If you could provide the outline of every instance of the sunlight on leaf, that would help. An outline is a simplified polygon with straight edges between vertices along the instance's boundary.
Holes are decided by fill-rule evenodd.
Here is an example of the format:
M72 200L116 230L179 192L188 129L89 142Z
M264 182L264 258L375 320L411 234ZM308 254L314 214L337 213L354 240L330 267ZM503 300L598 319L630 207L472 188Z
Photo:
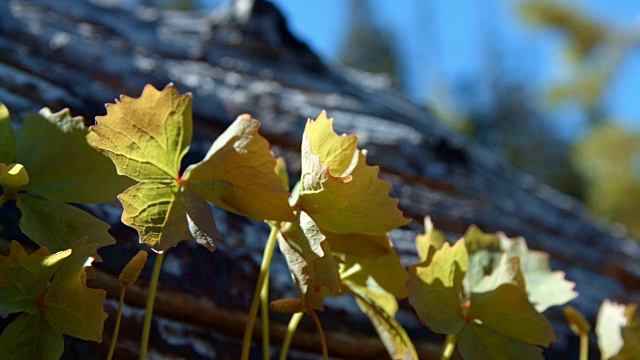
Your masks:
M216 139L206 156L200 163L192 165L185 171L183 178L194 191L207 200L229 211L260 220L294 221L295 217L288 201L289 194L288 189L282 186L282 181L275 172L276 162L274 157L269 150L269 142L258 133L260 123L246 114L238 117L236 121Z
M613 302L607 299L602 304L598 313L595 331L602 359L634 359L640 357L640 314L637 314L637 308L635 304L630 304L626 305Z
M10 117L9 112L7 108L4 104L0 102L0 163L8 164L14 162L15 153L15 149L16 143L15 134L11 126Z
M26 185L29 181L29 177L27 172L25 168L20 164L14 164L6 165L0 162L0 186L8 188L15 188L20 187Z
M93 145L103 151L113 160L119 173L140 181L154 181L175 179L179 178L180 163L183 157L188 151L192 135L192 97L190 93L181 95L173 84L169 84L161 91L148 84L139 98L132 98L124 95L114 104L106 104L107 115L96 117L97 124L90 128L99 136Z

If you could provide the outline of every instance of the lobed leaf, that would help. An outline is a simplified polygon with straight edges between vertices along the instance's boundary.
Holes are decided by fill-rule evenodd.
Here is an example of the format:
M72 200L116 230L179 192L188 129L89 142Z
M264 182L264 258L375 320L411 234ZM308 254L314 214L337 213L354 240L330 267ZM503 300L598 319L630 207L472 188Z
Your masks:
M57 360L62 357L64 349L64 340L62 332L56 330L46 321L42 315L34 315L27 313L23 313L5 328L0 337L0 358L8 360L38 359L41 360Z
M376 257L365 257L349 254L341 254L342 261L341 278L364 287L369 287L373 284L375 288L377 288L391 294L395 297L402 299L407 297L407 292L406 283L409 279L409 274L402 265L398 256L392 249L385 255Z
M467 252L464 241L458 241L453 247L446 242L440 250L435 251L431 257L420 263L409 268L409 278L407 285L409 300L423 323L437 333L456 334L460 332L465 324L465 317L461 308L462 283L467 267Z
M29 183L21 188L46 198L63 202L84 203L96 203L114 200L116 195L134 183L130 179L117 175L113 164L102 154L90 145L91 133L85 126L81 117L72 117L68 109L53 113L45 107L37 114L27 116L18 137L15 160L29 170Z
M148 245L157 252L163 252L183 240L193 240L204 246L212 252L215 248L215 242L220 238L211 209L208 203L192 191L186 186L182 186L175 183L142 182L128 189L118 197L124 208L122 222L138 231L141 242Z
M606 299L602 304L598 313L595 331L599 348L601 353L601 359L632 359L637 358L640 354L640 316L635 314L636 310L635 304L624 305L616 303Z
M9 164L14 162L15 155L15 151L16 143L15 134L11 126L10 117L9 112L7 108L4 104L0 102L0 163Z
M23 233L41 247L46 247L51 253L67 249L81 237L88 237L88 244L95 243L98 247L114 244L115 240L108 232L110 225L88 213L74 206L58 201L45 199L25 193L18 193L16 203L22 215L19 221L19 225Z
M323 166L328 167L332 176L339 177L349 174L354 160L357 160L354 156L356 152L358 139L356 135L339 135L334 131L333 124L333 118L327 118L325 111L322 111L316 120L308 120L302 137L310 140L311 149L311 153L319 156Z
M287 188L283 187L282 179L275 172L276 162L274 156L269 150L269 142L258 133L260 125L258 121L245 114L238 117L215 141L206 156L200 163L192 165L188 168L183 176L188 185L195 192L207 200L227 210L242 215L261 220L294 221L295 217L288 201L289 193Z
M425 234L421 234L416 236L415 243L416 241L416 247L420 262L424 262L429 256L430 258L432 252L441 249L446 242L446 238L444 234L435 228L432 221L430 217L426 216L424 219Z
M147 84L139 98L132 98L124 95L114 104L106 104L107 115L96 117L97 124L90 129L98 135L98 139L94 142L94 146L107 154L115 165L119 174L125 175L139 181L154 181L178 179L181 160L188 151L192 135L192 97L190 93L181 95L172 83L160 91Z

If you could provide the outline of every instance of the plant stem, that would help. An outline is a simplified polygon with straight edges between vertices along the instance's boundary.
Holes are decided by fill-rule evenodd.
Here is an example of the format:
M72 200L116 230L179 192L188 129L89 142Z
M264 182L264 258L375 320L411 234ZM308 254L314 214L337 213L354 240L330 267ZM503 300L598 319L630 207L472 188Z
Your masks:
M157 255L155 261L148 293L143 327L143 331L140 349L140 353L139 360L146 360L148 344L150 332L156 290L164 256L164 252Z
M456 346L458 338L458 334L448 334L445 340L443 351L440 360L446 360L450 359Z
M299 312L293 314L289 322L285 336L282 346L280 355L279 360L286 360L292 339L294 335L298 325L302 318L304 314L303 312Z
M268 271L275 246L279 227L279 223L271 226L271 231L264 250L260 272L254 293L249 313L248 321L245 330L243 341L243 346L241 356L241 360L248 360L249 356L252 335L255 322L260 301L260 295L269 271Z
M269 269L267 269L267 275L263 284L260 295L261 305L261 309L262 337L263 360L270 360L270 352L269 319L268 295L269 293Z
M109 352L106 360L111 360L113 356L115 349L120 326L123 308L124 298L125 292L127 287L123 285L121 289L119 301L116 318L116 321L111 341Z
M312 318L313 319L319 334L322 348L323 360L328 360L328 350L324 333L320 322L314 310L312 308L308 313Z
M582 360L586 360L588 359L589 341L588 337L588 333L584 333L580 335L580 355L579 359Z

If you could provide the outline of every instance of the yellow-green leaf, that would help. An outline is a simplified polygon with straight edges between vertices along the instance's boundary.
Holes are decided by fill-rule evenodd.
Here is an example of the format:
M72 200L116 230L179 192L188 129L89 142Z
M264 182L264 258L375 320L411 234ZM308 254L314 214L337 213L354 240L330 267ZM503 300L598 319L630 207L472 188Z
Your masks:
M436 332L447 334L457 334L465 326L465 318L462 308L462 284L467 268L467 252L464 241L459 241L451 247L448 243L444 243L441 249L434 252L432 256L423 262L409 268L409 279L407 285L410 302L418 314L423 323Z
M288 201L289 194L288 189L283 187L282 180L275 172L276 162L274 156L269 150L269 142L258 133L260 122L245 114L238 117L236 121L216 139L206 156L200 163L192 165L187 169L183 177L189 186L198 194L207 200L227 210L259 220L294 221L295 217Z
M522 360L543 360L542 349L536 346L510 337L476 323L471 322L465 326L459 335L458 340L458 348L460 353L465 360L511 360L515 359Z
M181 95L172 83L160 91L147 84L139 98L132 98L124 95L114 104L106 104L107 115L96 117L97 125L90 127L99 137L93 145L103 151L113 160L119 173L140 181L154 181L178 179L181 160L188 151L192 135L192 98L190 93Z
M72 117L68 109L53 113L45 107L37 114L27 116L18 137L15 160L29 170L29 183L21 188L46 198L63 202L84 203L97 203L115 200L116 195L133 184L132 180L117 174L114 166L110 160L90 145L89 140L91 136L81 117Z
M174 182L168 184L153 182L143 182L128 189L118 197L124 208L122 222L138 231L140 238L140 242L145 243L158 252L163 252L183 240L193 240L204 246L212 252L215 248L215 243L220 237L209 204L186 186L181 186Z
M416 244L417 252L419 257L420 263L424 261L430 256L429 253L435 250L439 250L446 241L445 235L434 227L433 223L430 217L426 216L424 219L425 234L421 234L417 235L415 240Z
M323 110L316 120L308 120L304 132L304 138L310 139L311 149L311 153L319 156L322 166L328 167L331 175L338 177L348 173L353 162L358 140L357 135L338 135L333 128L333 118L328 118Z
M365 287L374 287L391 294L396 297L401 299L407 297L407 292L406 283L409 278L409 274L402 265L397 254L390 248L386 255L374 257L365 257L349 254L343 254L339 256L343 259L340 273L343 280L348 280L355 284Z
M98 247L114 244L115 240L108 232L110 225L88 213L74 206L64 203L34 196L27 193L18 193L16 203L22 214L19 223L20 227L24 234L41 247L46 247L51 253L67 249L81 237L88 237L87 244L95 243Z
M10 188L16 188L25 185L29 182L29 177L27 172L23 165L19 164L15 164L5 165L4 163L0 163L0 186Z
M0 102L0 163L8 164L14 162L16 141L14 132L11 126L9 112L6 106Z

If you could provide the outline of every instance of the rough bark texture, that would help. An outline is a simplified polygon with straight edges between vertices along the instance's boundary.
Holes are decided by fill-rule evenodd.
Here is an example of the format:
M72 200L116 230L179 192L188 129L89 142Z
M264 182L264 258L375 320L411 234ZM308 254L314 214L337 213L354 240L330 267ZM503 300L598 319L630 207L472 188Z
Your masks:
M430 215L437 226L456 238L472 223L487 231L503 231L509 236L525 236L531 247L550 252L553 268L565 271L568 279L576 282L580 295L572 304L594 321L599 304L605 297L623 301L640 299L640 249L635 242L614 234L604 224L590 217L579 203L496 160L485 150L440 125L428 111L413 104L378 78L330 67L288 32L284 18L271 3L257 0L249 12L234 4L208 12L187 14L139 8L126 10L84 0L0 0L0 100L8 106L17 122L25 112L33 112L46 105L56 111L66 106L92 124L94 116L104 114L104 104L123 94L137 96L148 82L160 88L173 81L181 91L194 93L195 136L187 163L198 162L214 139L239 113L250 113L264 123L260 131L271 141L275 153L286 157L294 179L299 175L299 148L305 120L326 109L340 132L358 133L362 148L369 149L369 163L380 165L382 177L393 183L393 195L400 198L400 208L414 220L408 227L390 233L405 266L416 262L413 239L425 215ZM166 255L151 341L152 354L159 358L234 359L239 357L242 332L268 229L265 225L217 210L216 219L224 239L213 254L194 244L181 244ZM328 334L331 355L344 358L384 358L387 354L353 301L346 298L329 301L321 319ZM105 262L100 264L93 285L107 289L111 298L118 298L115 276L139 247L134 232L120 224L116 204L88 208L111 223L119 244L100 250ZM150 266L143 274L143 281L129 292L116 358L135 358L144 304L145 279L150 275ZM421 351L422 358L434 358L442 339L422 326L406 302L402 302L399 317ZM576 341L564 324L559 308L548 311L559 339L545 355L549 358L563 358L576 351ZM296 296L283 256L275 255L270 286L274 298ZM304 320L294 341L294 358L314 358L320 347L311 322ZM110 340L107 335L101 345L69 339L65 358L103 358ZM5 206L1 214L4 236L18 237L17 215ZM273 319L274 342L280 342L287 319L276 315ZM111 315L115 314L116 300L108 299L106 307ZM104 334L110 334L114 318L109 316ZM254 354L261 352L256 342Z

